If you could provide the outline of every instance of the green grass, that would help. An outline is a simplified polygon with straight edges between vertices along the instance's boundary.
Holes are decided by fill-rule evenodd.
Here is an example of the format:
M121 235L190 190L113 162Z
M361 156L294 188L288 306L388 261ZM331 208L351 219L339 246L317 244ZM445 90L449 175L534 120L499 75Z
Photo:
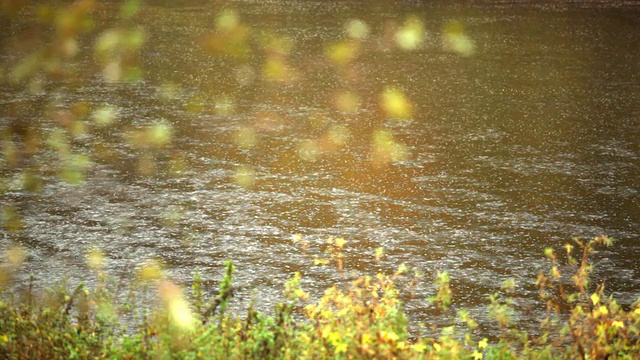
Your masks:
M500 338L490 342L467 311L459 311L452 327L444 328L438 337L421 338L409 333L410 323L400 300L402 292L411 289L398 289L396 284L413 282L412 276L403 265L392 275L363 276L345 285L333 285L315 302L300 286L300 274L296 275L285 284L284 300L276 306L272 316L261 313L250 306L245 314L230 314L226 308L233 299L233 263L227 262L216 298L206 299L199 275L195 277L192 288L193 300L188 302L182 290L163 275L160 267L153 263L142 266L138 278L124 296L116 296L118 284L102 270L103 259L99 252L90 253L89 264L99 280L91 289L82 284L74 288L63 285L44 291L30 290L19 296L3 296L7 300L0 303L0 359L348 359L637 359L640 355L640 303L626 310L604 292L603 286L590 285L589 276L592 270L589 258L595 247L611 244L608 238L601 236L587 242L576 240L562 252L563 263L551 248L545 252L550 264L548 273L538 274L540 300L546 305L547 315L533 336L514 327L513 281L505 281L503 288L487 299L487 314L501 330ZM328 239L325 258L315 261L343 272L343 249L346 243L343 239ZM446 315L451 299L448 273L439 273L436 282L436 293L429 300ZM8 280L20 267L9 260L2 277ZM150 299L157 301L152 305L141 306ZM134 324L128 329L123 323Z

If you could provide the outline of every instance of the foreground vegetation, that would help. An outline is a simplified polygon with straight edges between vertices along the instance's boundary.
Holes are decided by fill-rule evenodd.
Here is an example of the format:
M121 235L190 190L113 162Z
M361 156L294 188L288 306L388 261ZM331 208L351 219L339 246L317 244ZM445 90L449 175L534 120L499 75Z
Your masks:
M200 277L196 275L192 287L193 299L189 303L180 288L165 277L157 264L147 264L141 268L138 278L126 296L118 295L123 290L110 287L111 282L103 269L103 256L97 251L88 256L88 265L96 272L97 281L92 289L82 283L73 289L63 285L40 294L31 288L24 294L12 296L0 305L0 359L74 359L97 358L122 359L231 359L261 358L304 359L352 358L501 359L532 358L632 359L640 357L640 304L624 309L604 293L603 287L590 285L589 276L592 269L588 258L596 246L610 244L608 237L600 236L586 243L577 240L563 251L563 262L550 248L545 253L551 264L549 273L537 275L541 300L546 304L547 314L536 335L527 334L513 326L514 302L511 296L513 281L505 281L503 291L489 296L487 314L502 329L499 339L489 341L466 311L459 311L451 326L443 329L437 338L422 338L409 333L409 322L400 299L402 291L395 286L408 271L403 265L392 275L363 276L345 286L332 286L316 301L309 301L309 295L300 286L300 275L296 274L285 286L285 300L276 305L273 315L265 315L250 306L243 317L229 313L226 307L233 298L232 278L234 266L228 262L216 296L208 301ZM328 239L325 258L316 262L336 266L337 271L343 272L343 239ZM442 311L452 303L448 274L440 273L436 281L437 291L430 301ZM19 256L9 252L2 272L5 279L17 271ZM158 299L157 306L142 305L149 297Z

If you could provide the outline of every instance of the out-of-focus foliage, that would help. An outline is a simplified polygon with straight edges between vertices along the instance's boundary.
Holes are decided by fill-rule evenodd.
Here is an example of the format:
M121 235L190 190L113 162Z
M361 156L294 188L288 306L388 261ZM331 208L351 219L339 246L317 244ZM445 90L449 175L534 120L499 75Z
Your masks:
M2 105L0 121L0 195L7 192L39 192L49 181L59 181L72 185L83 185L96 163L124 167L138 176L179 175L189 169L188 155L177 143L193 133L186 130L188 119L140 118L135 114L143 109L133 109L115 99L89 100L69 95L90 83L92 87L118 88L133 92L142 80L149 87L157 87L156 98L147 100L161 106L174 106L178 99L186 99L184 109L196 117L200 114L235 115L245 93L273 94L273 100L295 108L296 102L288 96L278 99L289 86L304 87L306 93L323 92L330 77L333 84L316 106L320 109L306 119L308 134L297 135L292 154L282 154L282 164L328 162L355 149L370 149L369 165L377 171L382 167L395 166L411 158L411 151L394 134L392 123L401 120L408 124L418 115L418 108L400 82L379 84L363 75L371 70L388 72L384 69L366 69L381 66L369 60L381 52L394 52L411 56L424 47L429 34L425 22L414 14L376 25L356 18L347 19L342 26L343 34L325 42L323 46L301 57L297 40L288 35L250 23L241 12L230 7L219 11L205 30L191 36L192 50L210 58L210 69L202 69L202 73L218 73L225 82L212 81L187 97L185 90L194 87L189 76L161 78L143 66L143 56L153 36L141 20L149 5L137 0L113 3L90 0L67 2L31 2L11 0L2 2L0 9L3 36L0 40L0 84L26 101L12 101ZM251 156L258 157L269 136L286 131L289 120L276 113L267 111L249 115L256 120L243 123L232 140L237 150L247 155L231 171L230 182L249 189L261 181ZM472 55L475 47L459 22L451 21L442 25L442 42L446 49L464 56ZM3 208L3 227L11 233L22 229L19 204L9 204ZM168 55L159 50L145 55L160 59Z
M464 31L462 24L456 21L448 21L443 28L442 40L445 47L452 52L457 53L463 56L470 56L474 54L475 50L475 44Z
M142 72L136 57L145 39L144 30L136 26L134 21L141 4L137 1L129 1L122 4L120 16L110 27L98 27L95 14L101 3L90 0L72 2L44 3L34 4L16 1L3 2L2 17L7 30L0 45L2 49L2 68L6 70L6 76L0 79L11 95L25 97L24 101L14 100L4 107L0 121L2 146L1 175L6 179L21 170L23 183L12 186L9 190L39 191L44 178L48 178L52 170L60 180L70 184L82 184L94 158L99 158L117 138L103 138L98 135L118 121L118 107L108 104L93 106L82 99L72 103L61 103L56 84L80 84L89 80L82 78L87 57L93 52L97 73L107 82L134 81L141 78ZM167 143L169 132L165 127L157 126L148 131L147 142L157 145Z
M394 39L399 47L405 50L413 50L418 49L424 40L424 30L422 21L418 18L412 16L405 20L404 24L402 26L395 34Z
M421 274L412 274L404 264L389 275L380 274L346 280L344 251L348 244L344 238L327 239L324 257L314 261L317 265L334 266L343 281L327 289L320 295L307 293L301 286L302 276L297 272L284 286L284 301L276 305L272 315L261 314L250 305L244 318L228 313L226 309L234 294L234 265L226 261L224 274L215 297L196 273L192 286L192 301L188 301L184 290L165 275L160 264L156 262L141 265L139 278L130 284L133 290L126 297L118 296L119 285L104 270L106 260L99 250L91 250L87 255L87 266L95 277L94 286L80 285L74 288L62 284L43 293L31 288L0 303L0 356L6 358L211 359L261 358L266 359L391 359L604 359L609 358L632 359L640 357L640 303L624 310L612 297L605 294L603 285L589 287L589 256L595 248L611 242L607 237L600 236L588 242L574 240L582 253L574 260L572 246L568 246L566 270L573 280L569 284L558 269L562 265L551 250L546 252L551 262L549 274L539 273L540 299L547 307L547 317L540 322L540 332L534 335L522 332L513 321L517 302L514 298L515 283L510 280L504 282L502 290L491 295L487 302L487 312L496 322L501 330L500 335L484 334L467 310L459 310L437 337L421 336L420 326L411 328L401 300ZM448 273L438 273L432 300L437 316L451 317L447 307L451 301ZM19 271L25 252L15 247L4 254L2 276ZM295 235L292 242L307 254L309 244L302 235ZM380 258L384 252L378 248L372 256ZM123 325L120 319L129 319L130 329Z

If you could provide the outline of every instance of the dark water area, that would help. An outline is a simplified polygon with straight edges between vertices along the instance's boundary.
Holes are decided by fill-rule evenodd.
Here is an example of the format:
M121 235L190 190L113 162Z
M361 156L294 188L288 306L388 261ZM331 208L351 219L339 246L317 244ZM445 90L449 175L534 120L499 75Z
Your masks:
M406 308L414 321L433 321L427 298L435 293L431 283L438 270L451 273L455 309L467 308L481 318L490 295L507 279L514 278L524 324L536 318L536 274L547 269L543 254L546 247L560 248L574 237L590 238L603 233L615 239L615 247L599 250L594 257L595 275L622 302L629 305L640 296L640 7L622 2L543 3L513 2L477 2L247 1L227 2L149 2L138 18L148 37L140 55L145 79L133 84L107 83L87 61L78 65L84 81L63 81L47 84L48 92L35 94L19 90L3 91L0 100L5 108L54 100L60 106L82 100L94 106L116 106L122 122L101 135L122 138L127 130L160 120L173 128L172 146L152 154L157 171L147 177L136 173L144 153L123 142L113 144L106 160L93 162L83 186L71 186L52 179L36 195L10 187L0 197L3 202L15 204L23 216L24 230L17 236L0 229L2 248L17 240L29 250L24 279L32 272L43 285L63 275L81 279L86 274L85 251L97 246L105 252L111 272L127 276L144 260L161 259L171 277L188 286L197 268L213 287L221 275L223 259L235 261L240 307L254 297L266 312L281 296L282 286L297 270L303 274L303 287L315 295L342 278L334 269L311 265L329 236L347 239L347 277L365 273L393 272L401 263L426 274ZM216 16L225 9L233 9L244 24L291 40L287 61L296 72L295 80L273 83L259 78L266 54L256 52L239 61L206 53L199 41L214 29ZM367 23L371 34L362 44L360 56L347 70L336 69L323 55L327 43L345 38L344 26L355 18ZM388 86L401 87L415 105L411 120L388 121L378 107L379 94ZM385 32L401 25L409 15L422 19L425 39L422 47L408 52L389 45ZM371 161L371 137L382 126L406 147L407 157L386 166ZM455 19L476 47L474 53L464 57L443 47L442 29ZM359 94L362 100L355 111L337 111L331 104L343 88ZM348 134L346 144L339 152L323 149L323 139L336 132ZM96 23L109 22L118 7L101 4ZM306 250L290 239L299 233L310 243ZM234 181L244 171L252 186L243 188ZM377 247L386 249L383 261L374 260ZM241 133L257 139L243 148ZM180 158L181 171L169 171ZM0 115L0 121L9 122L9 115Z

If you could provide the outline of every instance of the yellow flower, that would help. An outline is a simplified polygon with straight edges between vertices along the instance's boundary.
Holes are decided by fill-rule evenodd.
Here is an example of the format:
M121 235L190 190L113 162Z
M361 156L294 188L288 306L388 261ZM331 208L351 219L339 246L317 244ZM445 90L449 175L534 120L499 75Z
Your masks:
M477 351L477 350L472 353L472 358L475 360L479 360L483 358L483 354Z
M311 339L308 334L302 333L302 335L300 336L303 342L303 343L307 343L311 342Z
M309 294L304 291L300 289L299 289L294 292L294 294L301 300L306 300L309 296Z
M600 298L598 294L596 293L594 293L591 297L591 298L593 305L595 305L599 303L600 302Z
M608 315L609 313L607 308L605 307L607 306L599 306L598 308L593 311L593 315L596 317L603 315Z
M423 353L426 349L426 345L422 343L418 343L413 345L412 346L412 347L415 351L419 353Z
M622 328L624 328L624 323L621 321L613 321L612 324L613 327Z
M383 331L380 332L380 335L384 340L392 342L396 341L399 338L397 334L393 332L388 332L383 330Z
M488 340L489 339L485 338L478 343L478 348L481 349L485 349L488 345Z
M608 313L608 308L607 310L606 306L601 306L598 308L598 312L603 315L607 315Z
M571 252L573 248L573 246L569 244L565 244L565 248L568 254L571 253Z
M338 331L334 331L329 333L326 339L332 344L337 347L338 346L343 343L342 342L341 339L342 339L341 335Z

